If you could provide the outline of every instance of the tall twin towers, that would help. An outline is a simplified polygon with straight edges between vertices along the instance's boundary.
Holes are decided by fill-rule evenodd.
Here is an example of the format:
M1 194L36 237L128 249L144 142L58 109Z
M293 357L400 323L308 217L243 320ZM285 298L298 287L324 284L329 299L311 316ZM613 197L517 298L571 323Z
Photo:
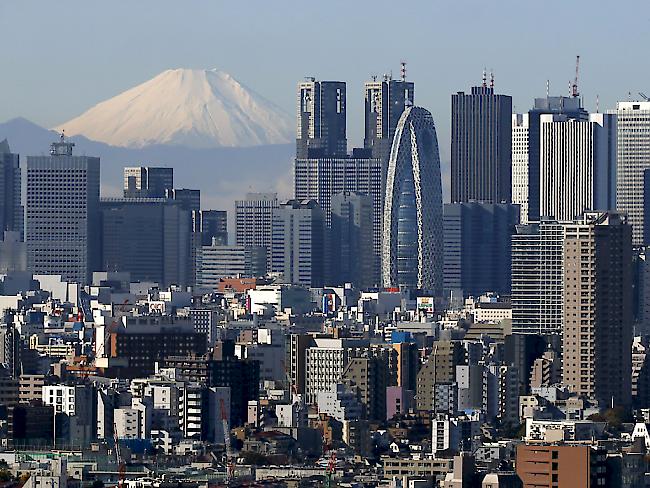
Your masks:
M364 147L347 152L346 121L346 86L344 82L309 79L298 85L297 141L294 180L295 197L316 199L325 212L327 222L331 223L332 214L331 201L333 195L342 192L353 192L367 195L372 201L372 245L368 249L374 258L373 275L360 279L363 284L426 290L438 296L442 294L443 237L442 232L442 192L438 144L433 118L427 110L414 106L414 84L405 80L404 70L399 80L388 76L365 83L365 122ZM356 248L357 255L365 252L360 248ZM338 260L341 256L335 255L331 259Z

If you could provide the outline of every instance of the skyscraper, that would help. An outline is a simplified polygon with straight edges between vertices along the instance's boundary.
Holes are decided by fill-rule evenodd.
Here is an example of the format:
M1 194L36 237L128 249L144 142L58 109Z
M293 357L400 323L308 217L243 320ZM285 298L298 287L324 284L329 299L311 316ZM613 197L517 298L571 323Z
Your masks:
M521 224L539 221L540 217L540 117L545 114L558 114L574 120L588 120L588 113L581 105L581 99L577 97L547 96L543 98L536 98L532 109L526 114L512 114L512 202L521 205L522 211Z
M544 219L540 222L516 226L516 230L512 237L511 262L511 277L512 329L514 333L526 334L555 335L561 334L563 329L563 257L564 225L555 221Z
M461 290L465 296L477 296L490 291L502 294L510 294L511 276L511 237L519 220L520 209L518 205L508 204L489 204L475 202L471 203L452 203L444 205L444 290Z
M649 243L644 241L644 220L645 216L643 195L644 189L644 170L650 168L650 157L647 149L650 142L650 101L642 102L618 102L617 107L617 184L616 188L617 196L617 209L627 214L629 222L633 229L632 240L634 247Z
M189 212L201 210L201 199L200 190L192 189L168 189L166 192L166 197L179 203L183 209Z
M109 198L101 200L102 230L102 269L106 271L118 271L129 272L134 281L153 281L164 287L171 285L187 286L192 278L190 214L179 203L161 198Z
M590 115L588 120L569 118L565 115L555 114L545 114L540 116L540 212L542 216L563 220L572 220L586 211L607 211L615 208L616 160L616 121L614 115L595 113Z
M0 198L0 234L6 231L13 231L22 232L22 224L23 220L22 216L21 197L21 175L18 154L13 154L6 139L0 142L0 187L2 194L2 198ZM0 235L0 240L2 240L2 235Z
M128 198L138 197L153 198L165 198L167 190L173 190L173 168L157 167L124 167L124 196Z
M582 219L565 227L564 254L563 262L564 276L563 384L578 394L596 400L601 407L631 405L631 378L632 374L631 357L633 322L632 309L632 249L631 240L632 230L622 213L585 213Z
M369 151L355 149L350 157L330 158L316 158L304 159L296 158L294 162L294 195L296 199L312 199L318 202L325 214L325 221L327 226L331 226L332 202L332 195L342 192L353 192L369 195L372 206L372 250L374 257L373 269L378 270L380 261L382 204L382 164L380 159L369 157ZM379 276L376 272L371 280L372 285L379 282Z
M382 279L384 286L399 286L429 290L439 296L442 294L443 241L442 230L442 194L439 153L435 126L431 114L423 108L410 106L405 109L397 126L388 165L384 210L382 252Z
M347 155L346 122L346 82L332 81L318 81L312 77L298 85L296 158L325 157L340 157Z
M237 200L235 203L235 242L237 246L256 247L263 247L267 249L267 271L270 267L271 259L270 259L272 228L272 220L274 211L278 208L278 201L276 193L247 193L244 200Z
M330 247L331 253L328 284L336 284L353 283L361 288L375 285L374 277L375 259L373 259L373 237L372 204L369 196L357 193L347 192L341 192L332 196L331 203L331 218Z
M199 246L209 246L213 244L213 239L216 239L220 245L228 245L227 216L227 212L220 210L200 210L192 212L192 231L200 237L197 241Z
M91 281L91 273L98 269L100 254L99 200L100 184L100 159L95 157L71 155L74 144L65 142L62 135L61 141L52 144L49 156L27 156L26 173L25 240L27 247L27 259L28 269L35 274L59 274L66 280L86 284Z
M271 250L271 272L279 274L281 282L313 287L324 286L324 213L316 201L312 200L289 200L273 212Z
M387 163L394 134L399 120L406 106L414 105L414 83L405 81L405 72L400 79L393 79L388 75L384 75L383 79L379 81L375 79L365 83L365 125L364 148L372 150L372 157L379 159L385 164Z
M510 96L495 94L493 84L488 87L484 77L483 86L472 87L470 95L462 92L452 95L451 166L451 203L475 201L487 203L509 203L511 199L511 148L512 133L511 126L512 100Z

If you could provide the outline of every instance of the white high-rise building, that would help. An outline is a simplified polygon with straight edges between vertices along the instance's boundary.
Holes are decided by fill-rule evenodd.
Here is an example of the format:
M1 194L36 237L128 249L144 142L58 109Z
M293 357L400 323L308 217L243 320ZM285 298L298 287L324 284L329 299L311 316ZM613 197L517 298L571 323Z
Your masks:
M588 120L572 118L562 114L544 114L540 116L540 215L562 221L574 219L586 211L596 210L605 211L615 208L616 142L616 117L610 114L595 113L590 115Z
M100 229L99 206L100 182L100 159L95 157L72 155L73 143L66 143L62 136L61 141L51 144L50 156L27 156L26 170L25 235L28 270L35 274L61 275L64 280L84 284L91 283L92 273L98 269L100 258Z
M271 244L273 212L278 208L279 203L276 193L247 193L244 199L235 201L235 243L237 246L256 247L264 247L267 251L267 262L266 264L267 272L270 268L270 248Z
M616 193L617 209L627 214L629 223L633 226L633 246L643 245L645 228L644 223L645 216L644 207L644 170L650 168L650 101L636 102L618 102L617 107L617 170Z
M529 118L528 114L512 114L512 174L512 204L520 204L520 224L528 224L529 204Z

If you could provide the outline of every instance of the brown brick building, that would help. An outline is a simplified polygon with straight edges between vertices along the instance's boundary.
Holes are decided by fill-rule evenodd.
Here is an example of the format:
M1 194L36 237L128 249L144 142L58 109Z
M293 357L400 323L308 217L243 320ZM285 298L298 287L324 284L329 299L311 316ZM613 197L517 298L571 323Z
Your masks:
M516 473L521 478L524 488L594 488L606 486L606 452L587 445L522 445L517 446L516 459Z

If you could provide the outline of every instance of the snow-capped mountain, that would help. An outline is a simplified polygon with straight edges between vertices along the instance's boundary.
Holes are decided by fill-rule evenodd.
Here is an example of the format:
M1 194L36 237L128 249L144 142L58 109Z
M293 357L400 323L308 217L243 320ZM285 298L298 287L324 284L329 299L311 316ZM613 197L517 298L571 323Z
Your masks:
M239 147L288 143L294 138L291 118L277 106L243 85L227 73L218 70L174 69L165 71L150 80L96 105L81 115L56 127L56 131L65 130L66 136L82 135L90 139L116 146L137 148L154 145L178 145L194 148Z

